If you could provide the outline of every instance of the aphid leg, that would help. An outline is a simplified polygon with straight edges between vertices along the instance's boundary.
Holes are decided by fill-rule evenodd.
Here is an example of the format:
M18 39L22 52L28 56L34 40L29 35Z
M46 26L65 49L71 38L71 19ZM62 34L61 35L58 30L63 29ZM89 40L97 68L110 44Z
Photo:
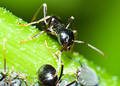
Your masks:
M76 80L74 80L74 81L66 85L67 86L69 86L78 81Z
M107 56L101 51L95 47L89 44L84 42L85 41L72 40L77 43L81 43L85 44L93 49L97 51L105 57Z
M81 66L82 68L83 66L83 65L79 60L79 62Z
M4 74L0 80L1 81L4 79L5 75Z
M2 39L4 40L3 44L3 48L4 58L4 73L3 73L5 77L6 73L6 62L5 49L5 45L6 39Z
M17 23L23 26L26 26L34 24L39 23L43 21L45 21L51 17L52 16L47 16L37 21L26 24Z
M45 3L41 6L40 7L35 14L32 19L31 22L33 22L36 18L41 10L42 8L44 13L44 19L47 15L47 4ZM43 21L46 23L46 20Z
M12 71L14 68L13 66L12 68L9 72L9 78L10 86L11 86L11 76L10 76Z
M31 38L27 40L21 42L19 43L23 43L33 39L41 34L45 32L49 32L49 30L44 30L40 32Z
M33 84L24 77L15 71L16 73L17 74L22 78L24 79L33 86L35 86Z
M71 22L74 18L75 17L71 16L66 25L65 28L66 30L68 28Z

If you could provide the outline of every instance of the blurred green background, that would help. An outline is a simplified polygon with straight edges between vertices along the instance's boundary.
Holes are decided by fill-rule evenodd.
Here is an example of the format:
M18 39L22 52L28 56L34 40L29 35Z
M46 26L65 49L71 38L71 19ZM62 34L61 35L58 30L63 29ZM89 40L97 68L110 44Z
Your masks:
M75 21L73 25L78 32L77 37L78 40L81 40L89 43L96 47L102 51L107 55L107 58L105 58L100 54L92 49L83 44L79 44L75 43L74 50L78 52L83 55L87 59L90 61L92 61L96 64L102 67L102 68L106 68L106 71L111 74L113 75L117 75L120 77L120 53L120 38L119 40L120 34L120 1L116 0L91 0L64 0L66 1L60 0L35 0L15 0L1 0L0 2L0 6L4 7L8 10L9 10L15 15L21 18L25 21L30 22L33 16L38 9L43 3L47 3L48 9L48 15L54 14L59 16L62 20L65 25L66 23L71 16L73 16L75 17ZM37 18L38 21L38 19L43 17L43 12L41 12ZM42 28L39 26L38 24L38 28ZM72 24L71 27L72 29Z

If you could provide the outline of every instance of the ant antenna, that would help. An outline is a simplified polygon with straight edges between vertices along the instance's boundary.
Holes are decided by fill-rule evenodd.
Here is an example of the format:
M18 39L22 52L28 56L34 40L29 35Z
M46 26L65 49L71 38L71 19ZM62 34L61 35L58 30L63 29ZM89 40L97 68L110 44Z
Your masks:
M4 43L3 41L3 47L4 59L4 75L6 75L6 62L5 49L5 45L6 39L3 39Z
M17 74L22 78L24 79L33 86L35 86L33 84L24 77L15 71L16 73Z
M72 40L77 43L81 43L85 44L95 50L101 54L105 57L107 56L101 51L95 47L89 44L84 42L85 41Z
M12 68L9 72L9 78L10 86L11 86L11 76L10 76L12 71L14 68L13 66Z

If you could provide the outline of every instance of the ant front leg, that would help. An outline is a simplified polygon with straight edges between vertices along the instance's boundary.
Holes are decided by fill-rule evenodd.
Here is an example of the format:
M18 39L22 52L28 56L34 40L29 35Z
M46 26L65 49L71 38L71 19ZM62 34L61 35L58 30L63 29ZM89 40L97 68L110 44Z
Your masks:
M43 9L44 15L44 19L47 15L47 4L45 2L37 11L33 17L31 21L32 22L35 20L41 10L42 9ZM46 23L46 20L43 21Z
M66 25L65 28L66 30L68 28L71 22L74 18L75 17L71 16Z

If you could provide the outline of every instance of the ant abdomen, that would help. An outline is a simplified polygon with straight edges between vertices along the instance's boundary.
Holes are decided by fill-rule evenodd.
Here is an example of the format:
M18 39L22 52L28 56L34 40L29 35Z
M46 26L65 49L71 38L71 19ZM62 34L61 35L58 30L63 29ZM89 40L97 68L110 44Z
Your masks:
M56 72L55 68L52 66L47 64L42 66L41 66L38 71L38 76L40 81L46 86L52 86L56 84L58 80L58 77L56 75L54 78L54 75Z

